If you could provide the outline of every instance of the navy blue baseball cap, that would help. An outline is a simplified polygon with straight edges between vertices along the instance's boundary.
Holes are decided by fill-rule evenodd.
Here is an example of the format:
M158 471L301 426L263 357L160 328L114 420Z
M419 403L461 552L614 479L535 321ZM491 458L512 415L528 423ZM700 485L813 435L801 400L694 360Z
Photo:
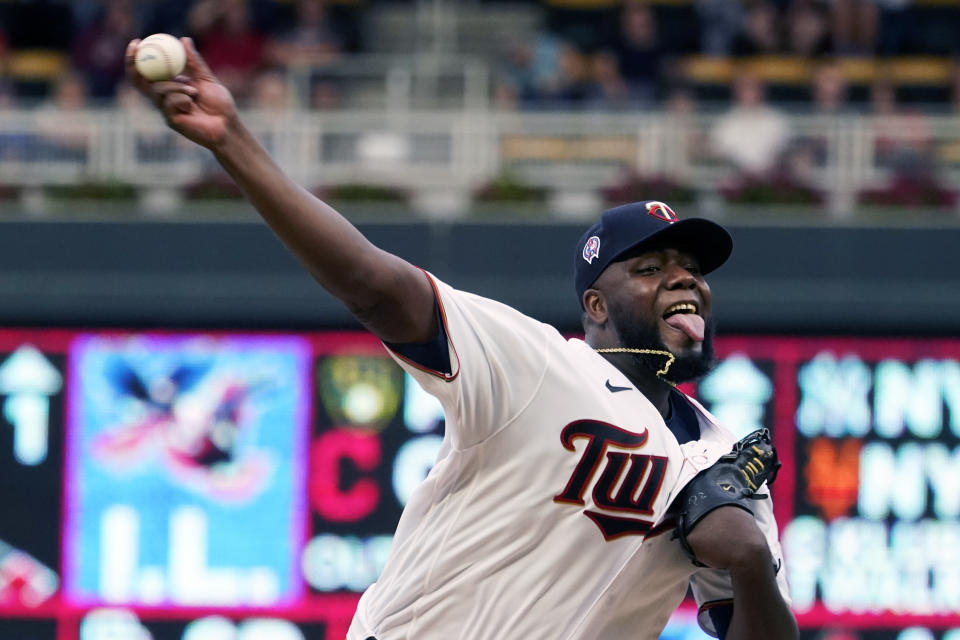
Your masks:
M604 211L599 222L591 226L578 241L575 258L575 286L581 307L584 293L610 264L641 251L668 247L688 251L699 261L702 274L706 274L721 266L731 254L733 243L730 234L720 225L707 219L697 218L680 219L667 204L657 201L644 201L620 206Z

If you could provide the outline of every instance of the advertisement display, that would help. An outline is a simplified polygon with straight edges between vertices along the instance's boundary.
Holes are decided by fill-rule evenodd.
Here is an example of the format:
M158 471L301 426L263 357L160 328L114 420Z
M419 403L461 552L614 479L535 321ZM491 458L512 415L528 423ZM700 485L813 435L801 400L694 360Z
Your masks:
M39 640L341 640L363 590L377 578L385 562L397 521L409 495L428 473L439 449L444 427L441 407L394 364L376 338L360 332L270 333L32 329L0 329L0 550L0 637ZM769 426L784 466L772 488L793 602L803 640L960 640L960 340L743 336L717 339L718 367L695 386L684 387L739 436ZM664 640L703 640L690 605L684 605L664 631Z
M305 518L304 477L308 405L308 346L297 338L79 337L70 350L70 402L65 487L64 594L72 603L92 603L252 606L297 602L303 591L295 558L302 545Z

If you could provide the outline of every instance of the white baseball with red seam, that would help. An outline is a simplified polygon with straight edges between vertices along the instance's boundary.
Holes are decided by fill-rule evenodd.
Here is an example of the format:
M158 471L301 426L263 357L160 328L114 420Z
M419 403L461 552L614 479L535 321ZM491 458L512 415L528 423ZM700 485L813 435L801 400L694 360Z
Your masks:
M186 61L186 51L181 41L172 35L160 33L151 35L143 39L138 45L135 57L135 67L142 76L151 81L169 80L180 74L184 69Z

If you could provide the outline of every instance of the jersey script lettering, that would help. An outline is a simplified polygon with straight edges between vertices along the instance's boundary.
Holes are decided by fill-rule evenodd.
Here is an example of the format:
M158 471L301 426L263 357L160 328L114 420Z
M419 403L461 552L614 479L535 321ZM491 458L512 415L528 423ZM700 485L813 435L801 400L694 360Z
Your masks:
M583 513L598 526L606 540L626 535L645 535L651 528L654 522L646 517L653 515L653 504L661 488L669 458L613 449L638 449L644 446L648 438L648 432L634 433L604 422L592 420L578 420L567 425L561 432L561 441L566 450L575 451L574 440L583 439L587 441L580 459L565 489L553 498L555 502L579 505L585 505L584 495L588 487L593 484L592 497L594 505L603 511L587 510ZM614 515L607 512L616 512L623 515Z

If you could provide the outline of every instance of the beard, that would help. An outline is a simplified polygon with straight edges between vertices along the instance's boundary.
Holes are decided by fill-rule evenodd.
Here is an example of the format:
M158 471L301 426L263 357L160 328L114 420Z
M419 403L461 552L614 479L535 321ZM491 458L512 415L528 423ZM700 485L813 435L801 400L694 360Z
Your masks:
M711 371L715 365L713 341L714 335L714 324L712 319L705 322L704 338L700 352L687 352L679 355L670 351L663 341L656 320L651 323L639 321L632 317L621 308L611 305L609 309L609 318L613 322L621 346L628 348L654 350L673 353L675 360L668 370L662 377L669 382L678 384L697 380ZM661 371L666 363L666 356L658 354L634 353L630 355L637 364L654 372Z

